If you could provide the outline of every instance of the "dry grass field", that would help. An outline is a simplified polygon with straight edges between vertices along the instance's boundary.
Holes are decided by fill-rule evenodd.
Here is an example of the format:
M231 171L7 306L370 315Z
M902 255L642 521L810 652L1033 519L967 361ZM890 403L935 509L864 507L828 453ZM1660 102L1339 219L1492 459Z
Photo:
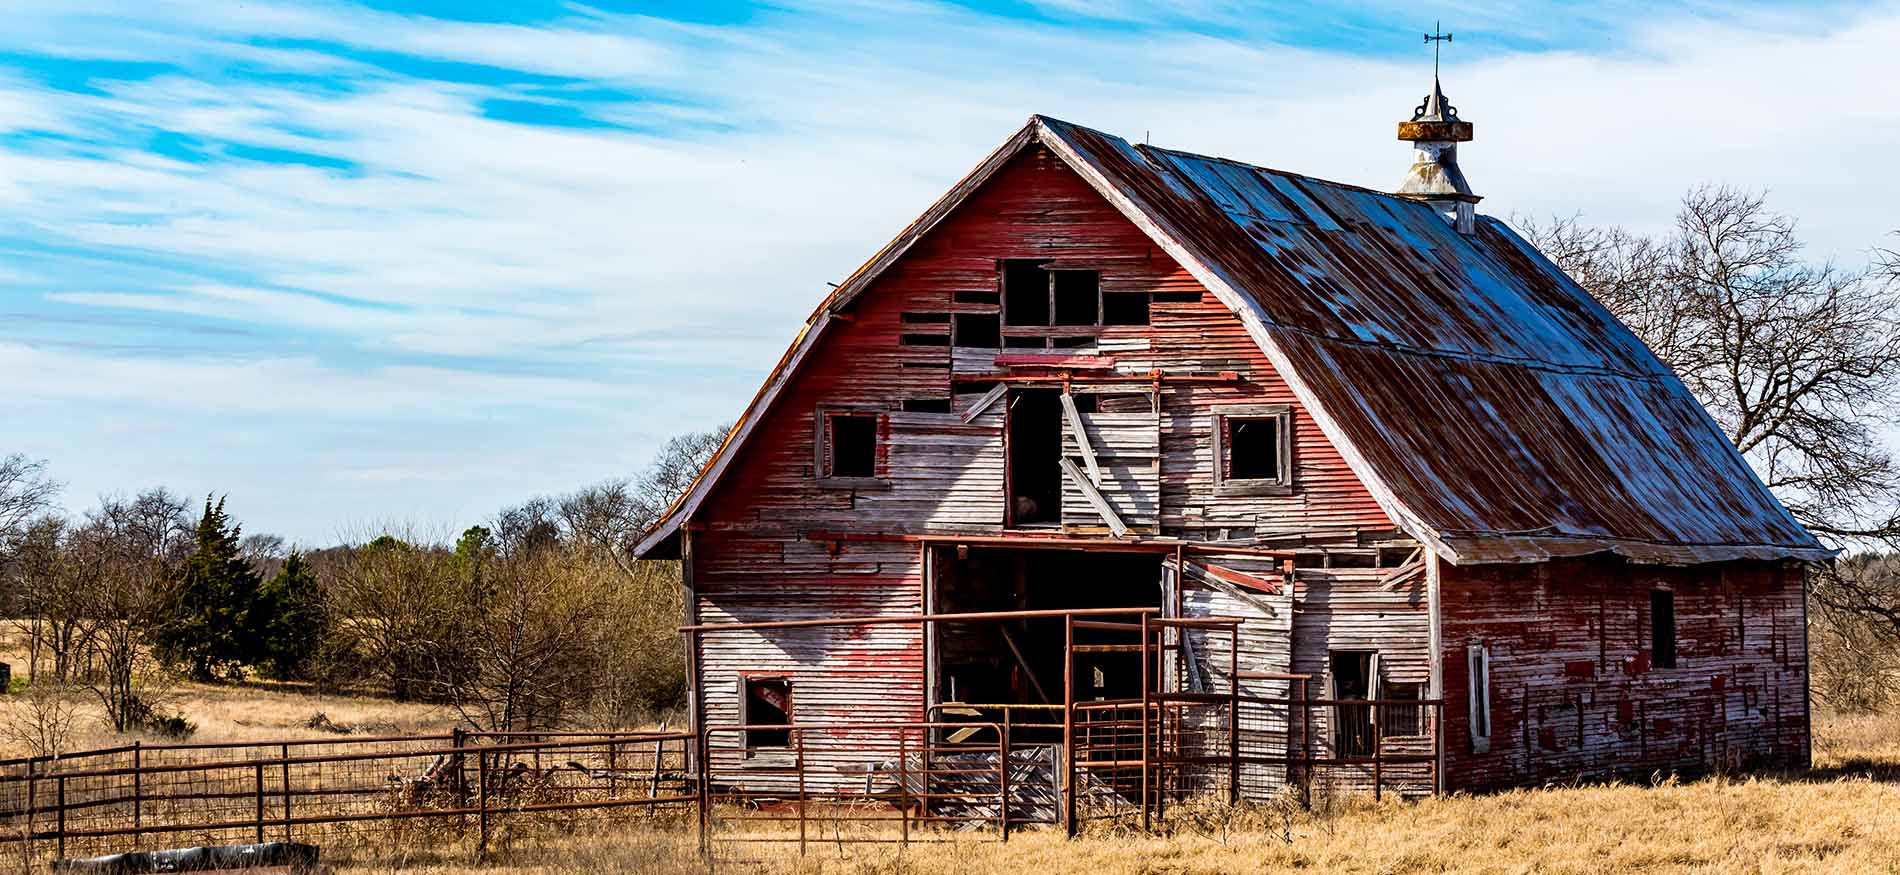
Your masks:
M1067 841L1047 832L1019 833L1006 846L972 840L906 847L812 843L802 858L794 845L743 847L757 862L716 864L711 870L779 873L1014 875L1184 875L1191 873L1628 873L1900 873L1900 715L1819 720L1815 770L1804 774L1664 782L1656 786L1592 786L1548 788L1477 797L1452 797L1412 803L1352 801L1320 813L1257 810L1164 837L1105 835ZM703 872L690 828L676 832L639 831L516 841L483 867L452 860L412 859L401 868L417 875L556 875ZM335 869L353 875L390 871L384 865Z

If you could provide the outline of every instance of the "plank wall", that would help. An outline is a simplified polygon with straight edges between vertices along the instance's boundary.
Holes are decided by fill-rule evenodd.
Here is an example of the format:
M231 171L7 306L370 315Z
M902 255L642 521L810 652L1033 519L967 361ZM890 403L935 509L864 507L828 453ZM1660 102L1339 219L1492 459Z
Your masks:
M1446 747L1450 789L1476 789L1560 780L1755 766L1802 767L1808 762L1804 577L1799 565L1743 562L1687 567L1638 566L1603 557L1521 566L1444 567L1441 586L1444 692L1448 701ZM1468 645L1481 644L1489 648L1492 728L1488 752L1478 752L1470 734ZM1661 669L1651 666L1650 590L1673 591L1678 643L1677 668Z

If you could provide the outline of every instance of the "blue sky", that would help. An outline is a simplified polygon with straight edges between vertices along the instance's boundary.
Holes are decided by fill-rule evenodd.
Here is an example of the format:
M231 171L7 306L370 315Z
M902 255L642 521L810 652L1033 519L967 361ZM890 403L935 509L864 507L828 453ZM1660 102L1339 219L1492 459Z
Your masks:
M1410 157L1392 129L1429 85L1430 55L1418 36L1440 17L1457 38L1445 55L1445 86L1478 133L1463 162L1489 213L1569 214L1656 230L1687 186L1713 180L1769 190L1773 205L1798 216L1818 255L1852 263L1897 226L1892 144L1899 142L1900 6L1484 2L1333 5L1051 0L562 3L549 0L191 3L79 1L5 4L0 59L0 448L47 459L76 511L103 493L163 484L183 493L223 492L246 527L317 545L393 520L450 532L521 499L635 471L669 434L728 421L741 409L817 299L1034 111L1153 141L1380 188L1396 183Z

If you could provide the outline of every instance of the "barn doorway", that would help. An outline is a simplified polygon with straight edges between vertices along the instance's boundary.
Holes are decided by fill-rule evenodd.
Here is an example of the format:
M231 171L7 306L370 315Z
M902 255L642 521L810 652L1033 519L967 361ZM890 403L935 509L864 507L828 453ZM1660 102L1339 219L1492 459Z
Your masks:
M1371 698L1376 661L1374 651L1329 651L1329 676L1332 698L1336 700L1367 700ZM1335 749L1341 757L1371 756L1373 750L1373 735L1371 705L1334 705L1333 732Z
M1161 607L1161 555L1070 550L935 547L935 613L1059 610L1117 607ZM1007 620L940 624L936 629L934 701L941 704L1060 706L1064 700L1064 621L1060 618L1019 618ZM1140 698L1141 666L1139 653L1105 651L1076 654L1074 692L1077 701ZM1132 635L1084 629L1076 631L1076 644L1128 643ZM1025 719L1060 723L1060 711L1024 709Z

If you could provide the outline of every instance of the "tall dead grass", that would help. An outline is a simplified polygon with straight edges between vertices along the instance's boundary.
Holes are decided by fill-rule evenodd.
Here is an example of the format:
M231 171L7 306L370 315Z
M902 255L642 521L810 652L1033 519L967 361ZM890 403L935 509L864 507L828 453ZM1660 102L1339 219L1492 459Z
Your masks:
M1164 837L1100 836L1068 841L1049 831L1019 832L1006 846L969 837L907 847L812 843L801 858L794 844L723 847L711 866L698 859L693 831L632 830L605 834L519 840L483 867L445 859L404 861L403 870L421 875L556 875L744 871L779 875L945 873L960 875L1188 875L1192 873L1512 873L1723 873L1900 872L1900 715L1822 719L1817 722L1815 770L1799 774L1664 782L1655 786L1611 785L1524 790L1485 796L1455 796L1409 803L1348 800L1323 813L1262 807ZM388 872L387 865L341 869L337 873ZM729 859L735 852L756 858L750 865Z

